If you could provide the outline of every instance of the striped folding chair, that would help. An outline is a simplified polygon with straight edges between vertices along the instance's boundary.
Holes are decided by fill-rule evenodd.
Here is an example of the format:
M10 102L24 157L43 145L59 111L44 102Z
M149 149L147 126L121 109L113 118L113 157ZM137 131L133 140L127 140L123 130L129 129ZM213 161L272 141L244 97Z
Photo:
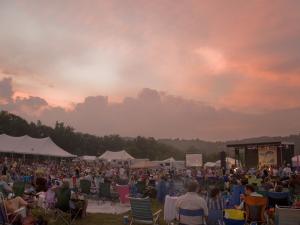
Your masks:
M153 213L151 207L151 202L149 198L129 198L131 207L131 220L130 225L135 224L148 224L157 225L159 222L159 218L162 211L163 210L158 210L157 212Z
M267 222L265 216L265 211L267 206L268 200L267 198L263 197L249 196L245 196L244 202L245 202L246 219L250 224L256 222L254 223L266 224Z

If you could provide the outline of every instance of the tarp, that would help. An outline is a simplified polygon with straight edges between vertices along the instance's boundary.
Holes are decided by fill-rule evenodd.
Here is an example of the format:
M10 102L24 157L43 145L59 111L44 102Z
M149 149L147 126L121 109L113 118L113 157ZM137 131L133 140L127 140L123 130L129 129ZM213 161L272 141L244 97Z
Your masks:
M295 167L300 167L300 155L299 155L292 157L292 166Z
M94 161L98 158L96 156L92 156L84 155L86 156L82 156L78 157L82 160L87 161Z
M116 151L116 152L111 151L107 151L100 156L99 159L109 161L114 161L112 160L121 161L125 161L134 159L133 157L124 150L120 151Z
M1 134L3 135L0 135L0 152L7 153L13 153L29 155L39 155L57 157L76 157L76 155L73 155L65 151L54 143L49 137L43 138L33 138L27 135L19 137L13 137L5 134Z

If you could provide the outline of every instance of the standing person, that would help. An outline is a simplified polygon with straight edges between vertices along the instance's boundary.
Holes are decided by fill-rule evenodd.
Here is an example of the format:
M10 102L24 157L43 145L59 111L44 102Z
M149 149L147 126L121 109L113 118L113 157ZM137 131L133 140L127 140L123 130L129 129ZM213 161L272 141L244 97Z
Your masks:
M220 190L217 188L213 188L209 194L209 195L207 199L207 203L209 214L207 224L210 225L214 225L219 224L219 220L221 220L223 216L224 205L224 199L221 195Z
M188 188L188 192L185 194L179 197L176 203L176 208L177 210L181 209L192 210L203 210L204 214L204 216L187 216L181 215L179 219L179 223L181 224L190 225L197 225L201 224L202 221L207 220L208 214L208 209L207 204L204 198L200 197L197 193L199 187L197 182L193 181L189 184Z
M167 187L167 180L165 176L162 176L159 182L158 181L157 194L157 198L160 203L163 203L165 200L165 196L166 196L168 192Z
M209 210L223 210L224 208L224 201L220 193L220 190L217 188L213 188L211 191L207 200L207 205Z
M3 165L2 171L2 175L6 176L7 174L8 167L7 166L5 162Z

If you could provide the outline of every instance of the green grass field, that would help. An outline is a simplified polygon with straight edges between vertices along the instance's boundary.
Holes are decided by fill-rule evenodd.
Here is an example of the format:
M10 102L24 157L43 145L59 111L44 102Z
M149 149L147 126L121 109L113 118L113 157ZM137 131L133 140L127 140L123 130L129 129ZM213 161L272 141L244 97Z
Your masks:
M122 225L123 223L123 216L126 215L130 216L130 212L121 215L105 214L88 214L87 217L86 217L82 219L78 219L75 223L75 225ZM43 215L44 219L48 220L48 225L64 225L64 223L63 222L58 220L56 222L54 215L50 214L45 215L43 211L41 210L33 210L33 212L32 212L34 216ZM152 209L154 213L158 210L163 208L162 204L161 206L157 201L152 201ZM161 214L160 223L161 225L165 225L166 224L163 220L163 213Z

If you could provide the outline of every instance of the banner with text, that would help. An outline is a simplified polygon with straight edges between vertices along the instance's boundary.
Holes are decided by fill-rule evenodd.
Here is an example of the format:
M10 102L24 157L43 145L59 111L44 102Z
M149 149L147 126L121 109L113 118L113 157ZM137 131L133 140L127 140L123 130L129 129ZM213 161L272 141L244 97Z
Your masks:
M203 165L202 154L186 154L186 167L199 167Z

